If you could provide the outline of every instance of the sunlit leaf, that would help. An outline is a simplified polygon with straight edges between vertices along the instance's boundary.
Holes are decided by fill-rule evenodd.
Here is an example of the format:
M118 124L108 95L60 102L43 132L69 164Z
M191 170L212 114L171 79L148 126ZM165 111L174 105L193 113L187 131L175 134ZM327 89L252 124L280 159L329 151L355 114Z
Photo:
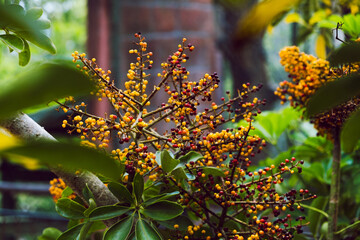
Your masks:
M25 66L29 63L31 56L29 45L24 39L23 44L24 42L24 47L23 52L22 50L19 54L19 65L21 66Z
M10 47L18 52L19 52L23 51L24 47L24 44L22 39L13 34L2 34L1 36L0 34L0 39L6 44Z
M42 33L38 33L34 34L33 32L29 31L20 31L16 33L23 38L24 38L37 46L51 53L51 54L55 54L56 52L56 48L54 44L46 35Z
M336 79L335 81L327 83L326 85L318 89L314 95L312 96L307 104L306 110L308 116L313 116L319 113L327 111L334 107L344 103L354 97L360 95L360 74L355 73Z
M147 221L143 219L139 219L137 222L135 229L135 233L136 237L137 240L162 240L161 236L159 234Z
M326 42L324 36L320 34L317 39L316 42L315 50L317 57L324 59L326 59Z
M0 117L6 117L22 109L39 104L45 104L53 100L65 97L71 95L76 95L86 93L92 90L94 85L87 76L75 68L71 67L64 63L46 63L38 66L29 71L25 72L19 76L8 80L0 82L0 88L2 89L0 93Z
M14 154L31 158L36 159L42 164L54 166L61 164L63 168L73 171L81 169L90 171L101 174L112 179L117 180L122 174L122 169L115 160L102 153L97 150L67 143L55 142L32 142L22 146L14 147L3 151L4 154Z
M103 239L106 240L126 240L130 234L133 224L134 221L133 216L128 216L115 224L112 226L106 231Z
M342 27L343 31L352 37L355 38L359 37L360 33L360 16L359 14L355 15L351 14L346 14L348 15L343 16L343 23Z
M246 38L250 38L257 35L265 30L269 24L273 21L273 19L283 12L288 10L292 6L298 2L298 0L289 1L287 0L270 0L266 1L263 1L255 5L246 16L238 21L237 26L236 35L238 39Z
M289 14L288 14L285 19L285 22L288 23L298 23L304 25L306 25L306 23L302 17L301 17L299 13L294 12Z
M326 18L326 14L325 10L321 9L323 10L319 10L312 14L311 18L309 19L309 23L310 25L314 25L316 23L320 22L320 21L325 19Z
M41 17L43 13L43 12L42 8L37 7L33 7L26 11L26 15L28 18L36 20L37 19Z
M343 149L346 152L352 152L360 138L360 110L358 110L354 113L353 113L345 123L342 130L341 135L341 141Z

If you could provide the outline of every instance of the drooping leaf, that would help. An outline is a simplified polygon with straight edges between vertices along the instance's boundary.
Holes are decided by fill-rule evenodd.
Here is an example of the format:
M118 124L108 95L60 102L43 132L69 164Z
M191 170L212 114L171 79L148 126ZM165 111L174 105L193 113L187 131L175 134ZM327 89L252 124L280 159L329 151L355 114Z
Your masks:
M203 167L202 169L204 174L205 173L207 175L211 175L215 177L217 176L224 177L225 177L224 171L221 170L221 169L214 167Z
M42 8L36 7L35 7L28 9L26 12L26 16L29 18L34 20L38 19L42 16L43 12Z
M80 234L80 232L84 224L84 223L77 225L69 229L61 234L57 239L58 240L62 240L77 239Z
M133 216L128 216L115 224L112 226L106 231L103 239L106 240L126 240L130 234L133 224L134 221Z
M143 219L139 219L136 224L135 231L136 239L139 240L162 240L161 236L159 234L147 221Z
M169 173L170 172L178 165L180 161L176 159L175 159L170 155L169 151L165 150L164 150L160 152L162 153L156 155L156 156L161 159L157 159L156 161L161 163L161 166L165 173Z
M327 83L326 85L318 89L314 95L310 99L308 103L307 102L306 112L308 116L313 116L320 113L325 112L329 110L334 107L344 103L354 97L360 95L360 74L355 73L336 79L335 81Z
M317 39L316 42L315 50L317 57L324 59L326 59L326 42L324 36L320 34Z
M68 143L56 142L45 142L39 141L37 142L32 142L25 145L4 150L3 154L10 155L18 155L27 157L37 159L39 163L54 166L61 164L63 168L73 171L82 169L101 174L112 179L118 180L121 175L123 170L115 160L104 154L94 149L84 147Z
M192 161L192 162L196 163L195 162L203 158L203 157L200 153L193 151L188 152L186 155L180 157L179 159L180 161L180 165L185 166L185 164L186 164Z
M29 63L31 56L29 45L24 39L23 41L24 45L24 49L20 52L19 52L18 56L19 54L19 65L21 66L25 66Z
M39 32L35 34L33 32L29 31L20 31L16 33L23 38L24 38L37 46L51 53L51 54L55 54L56 52L56 48L53 42L44 34ZM40 22L39 25L40 26L41 26Z
M89 215L90 220L92 221L101 220L105 220L120 216L124 214L130 210L130 208L121 206L102 206L94 209Z
M353 43L345 44L341 45L339 48L332 52L328 59L330 63L331 66L339 66L343 64L358 62L360 61L360 43L356 42L351 42Z
M140 212L146 216L155 220L163 221L168 220L174 218L178 216L183 212L183 208L178 204L170 201L163 200L150 205L145 207L142 211Z
M1 36L0 34L0 39L7 45L18 52L19 52L23 51L24 47L24 44L22 39L13 34L2 34Z
M40 104L45 104L55 99L59 99L71 95L76 95L86 93L92 90L94 85L85 74L65 63L46 63L38 66L10 80L1 82L0 87L2 90L0 93L0 117L4 117L15 112L25 108Z
M111 181L108 185L109 190L120 200L118 201L124 201L131 204L135 201L134 200L131 194L127 188L123 185L118 183L112 182Z
M62 198L58 200L56 204L56 211L62 216L66 218L73 219L80 219L84 218L84 212L86 209L85 207L74 201L67 198Z
M41 236L38 237L38 240L56 240L62 233L61 231L56 228L50 227L45 229L44 229Z
M360 110L358 110L353 113L345 123L342 130L341 135L341 141L343 148L344 151L349 153L353 151L360 138Z
M141 202L142 198L142 196L144 189L144 181L143 176L138 173L136 173L133 182L133 189L135 196L137 200L137 202Z

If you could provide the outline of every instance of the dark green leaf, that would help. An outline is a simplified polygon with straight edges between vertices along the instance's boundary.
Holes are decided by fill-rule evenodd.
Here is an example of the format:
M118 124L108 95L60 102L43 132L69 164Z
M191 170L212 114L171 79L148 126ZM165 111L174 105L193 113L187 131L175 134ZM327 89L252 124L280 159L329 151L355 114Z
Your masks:
M168 220L174 218L178 216L183 212L183 208L178 204L173 202L167 201L160 201L145 207L141 212L141 213L150 218L161 221Z
M41 236L38 237L38 240L56 240L62 233L61 231L56 228L50 227L45 229L44 229Z
M122 173L120 168L115 160L104 154L94 149L66 143L58 142L31 142L26 145L3 150L6 155L11 155L11 154L24 156L35 159L40 163L52 166L56 166L60 164L66 169L72 171L82 169L98 173L113 179L117 180Z
M24 45L23 40L15 35L11 34L2 34L1 36L0 34L0 39L5 42L5 44L14 49L18 52L19 52L23 51L24 47Z
M144 181L143 176L138 173L136 173L133 182L133 190L137 200L137 202L141 202L142 196L144 189Z
M2 89L0 93L0 117L8 116L16 111L39 104L45 104L55 99L59 99L71 95L75 95L87 93L93 89L94 83L90 81L88 77L77 69L63 62L64 63L48 63L42 64L10 80L0 82L0 88Z
M131 233L127 239L128 240L136 240L135 231Z
M74 240L78 238L81 230L84 224L84 223L77 225L69 229L60 235L57 239L58 240L67 240L74 239Z
M189 228L187 227L194 224L192 222L188 217L181 215L178 216L172 219L164 221L158 221L160 224L170 229L175 229L174 226L175 224L179 225L179 228L177 228L181 231L185 231Z
M39 32L35 34L34 32L30 31L20 31L16 33L23 38L24 38L37 46L51 53L51 54L55 54L56 52L56 48L52 41L44 34Z
M344 64L352 63L360 61L360 43L356 42L352 42L354 43L344 44L333 52L329 57L328 59L330 62L331 66L338 66Z
M73 219L80 219L84 218L84 214L83 214L86 209L85 207L74 201L67 198L62 198L58 200L56 204L56 211L62 216L66 218Z
M136 239L139 240L162 240L161 236L158 233L146 220L140 219L137 222L135 229Z
M203 157L200 153L193 151L188 152L186 155L180 157L179 160L180 160L180 164L183 166L191 161L195 163L199 160L203 158Z
M89 188L87 184L86 185L82 191L83 197L84 197L86 201L89 201L92 197L92 199L96 199L95 198L93 194Z
M169 173L170 172L178 165L180 161L176 159L173 158L167 150L163 150L162 152L161 150L160 158L161 166L165 173ZM158 162L159 162L159 160L155 160ZM157 153L157 157L159 156Z
M120 200L118 201L124 201L131 204L134 202L133 198L131 194L127 188L123 185L118 183L112 182L111 181L108 185L109 190Z
M89 215L89 217L91 221L100 220L105 220L110 219L115 217L120 216L124 214L130 210L131 209L127 207L117 206L100 206L102 207L95 208Z
M78 240L86 240L87 235L89 231L93 224L93 222L86 222L82 228L81 229Z
M187 176L183 168L184 167L178 167L174 169L171 173L171 175L173 175L175 179L179 181L183 179L187 179Z
M316 211L310 209L308 215L308 219L310 223L309 226L310 230L313 234L315 237L321 225L321 219L324 217L320 212ZM322 211L325 209L327 204L328 199L329 198L320 196L318 197L312 201L311 206L313 208L318 209Z
M106 240L126 240L130 234L133 224L133 216L128 216L115 224L110 228L106 231L103 239Z
M202 170L203 168L203 173L205 173L207 175L211 175L215 177L217 176L224 177L225 177L225 176L224 172L220 169L215 167L203 167Z
M353 151L356 145L360 138L360 110L356 110L349 118L345 123L343 129L341 133L341 140L343 147L344 151L349 153Z
M332 82L327 83L326 85L317 90L315 94L311 97L307 105L307 112L308 116L313 116L320 113L325 112L347 101L356 96L360 95L360 74L355 73L339 78Z
M19 65L21 66L25 66L29 63L31 56L29 45L26 41L27 40L23 40L24 45L24 49L19 54Z
M41 17L43 13L43 12L42 8L37 7L33 7L26 11L26 16L31 19L35 20Z
M152 204L160 201L165 200L172 197L179 195L179 191L175 191L170 193L165 193L160 195L146 200L144 203L145 206L148 206Z
M93 198L91 198L87 201L89 202L89 207L84 211L84 215L85 217L89 217L89 214L96 208L96 204Z

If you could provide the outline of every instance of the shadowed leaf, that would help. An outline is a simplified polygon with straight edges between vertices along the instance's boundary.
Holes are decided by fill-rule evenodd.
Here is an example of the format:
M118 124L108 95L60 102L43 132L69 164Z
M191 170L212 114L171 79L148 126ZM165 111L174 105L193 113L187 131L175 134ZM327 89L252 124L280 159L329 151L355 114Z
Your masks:
M133 224L133 217L131 216L129 216L120 221L115 224L110 228L106 231L103 239L106 240L126 240L130 234Z
M352 42L354 43L344 44L333 52L329 57L328 59L330 63L331 66L338 66L344 64L352 63L360 61L360 43L356 42Z
M174 218L178 216L183 212L183 208L178 204L173 202L167 201L160 201L145 207L145 209L141 211L141 213L153 219L163 221L168 220Z
M138 240L162 240L162 239L156 230L146 221L142 219L139 219L137 222L135 230L136 238Z
M343 127L343 129L341 133L341 140L344 152L349 152L349 153L353 151L356 145L360 138L360 110L358 110L354 113L353 113L345 123Z

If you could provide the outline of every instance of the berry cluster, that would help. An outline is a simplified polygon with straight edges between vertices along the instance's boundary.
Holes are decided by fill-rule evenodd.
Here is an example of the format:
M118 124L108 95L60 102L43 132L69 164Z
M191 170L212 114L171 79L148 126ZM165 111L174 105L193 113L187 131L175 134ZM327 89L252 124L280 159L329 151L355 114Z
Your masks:
M113 147L111 143L116 141L122 147L108 150L112 156L125 165L126 174L122 177L122 184L130 186L136 173L143 175L150 186L160 183L166 184L166 189L178 189L177 201L186 208L186 212L193 215L199 220L197 225L189 225L185 231L174 224L172 234L173 239L250 239L292 239L295 233L301 233L304 222L303 216L296 219L283 211L303 210L300 202L317 197L306 190L293 190L283 195L276 192L275 186L285 181L281 175L301 172L301 161L287 159L278 166L272 165L253 172L248 170L254 156L262 151L266 144L260 137L251 135L253 117L261 113L260 106L267 102L256 98L251 99L250 94L257 92L261 87L244 84L235 97L231 97L229 92L216 103L213 99L213 93L219 86L220 81L217 73L205 75L198 81L191 80L189 71L182 65L189 60L189 54L195 47L184 38L173 54L168 57L167 61L161 64L162 72L158 74L160 81L150 89L147 88L150 80L147 71L152 68L151 52L147 52L147 44L144 37L137 33L136 49L131 49L129 53L135 55L136 62L131 64L124 84L125 90L117 88L110 76L110 71L103 70L96 63L96 59L87 59L85 54L73 53L74 62L80 61L78 68L92 78L97 84L97 90L91 93L100 101L107 99L113 107L113 112L102 117L97 116L89 112L84 102L77 103L73 97L67 98L65 104L59 103L59 109L69 113L68 118L61 125L71 133L78 133L84 144L101 149L107 149ZM184 163L185 178L177 178L165 171L156 160L156 152L166 150L173 153L173 158L178 159L194 152L202 155L194 160ZM151 101L156 93L167 95L167 99L154 110L148 110ZM224 124L234 122L244 118L249 125L236 128L218 129ZM265 210L271 210L271 217L266 215ZM165 131L156 130L160 124Z
M275 92L275 95L279 96L282 104L289 100L291 106L302 109L304 108L312 95L322 86L329 82L333 81L337 78L359 70L359 65L345 65L341 68L331 68L328 61L300 52L298 46L291 46L282 49L279 54L281 59L280 62L284 67L285 71L289 73L289 77L292 81L282 81ZM344 122L360 103L360 99L354 98L346 103L334 108L330 111L316 115L311 120L317 130L319 135L327 135L328 139L332 139L332 131L337 127L341 127Z

